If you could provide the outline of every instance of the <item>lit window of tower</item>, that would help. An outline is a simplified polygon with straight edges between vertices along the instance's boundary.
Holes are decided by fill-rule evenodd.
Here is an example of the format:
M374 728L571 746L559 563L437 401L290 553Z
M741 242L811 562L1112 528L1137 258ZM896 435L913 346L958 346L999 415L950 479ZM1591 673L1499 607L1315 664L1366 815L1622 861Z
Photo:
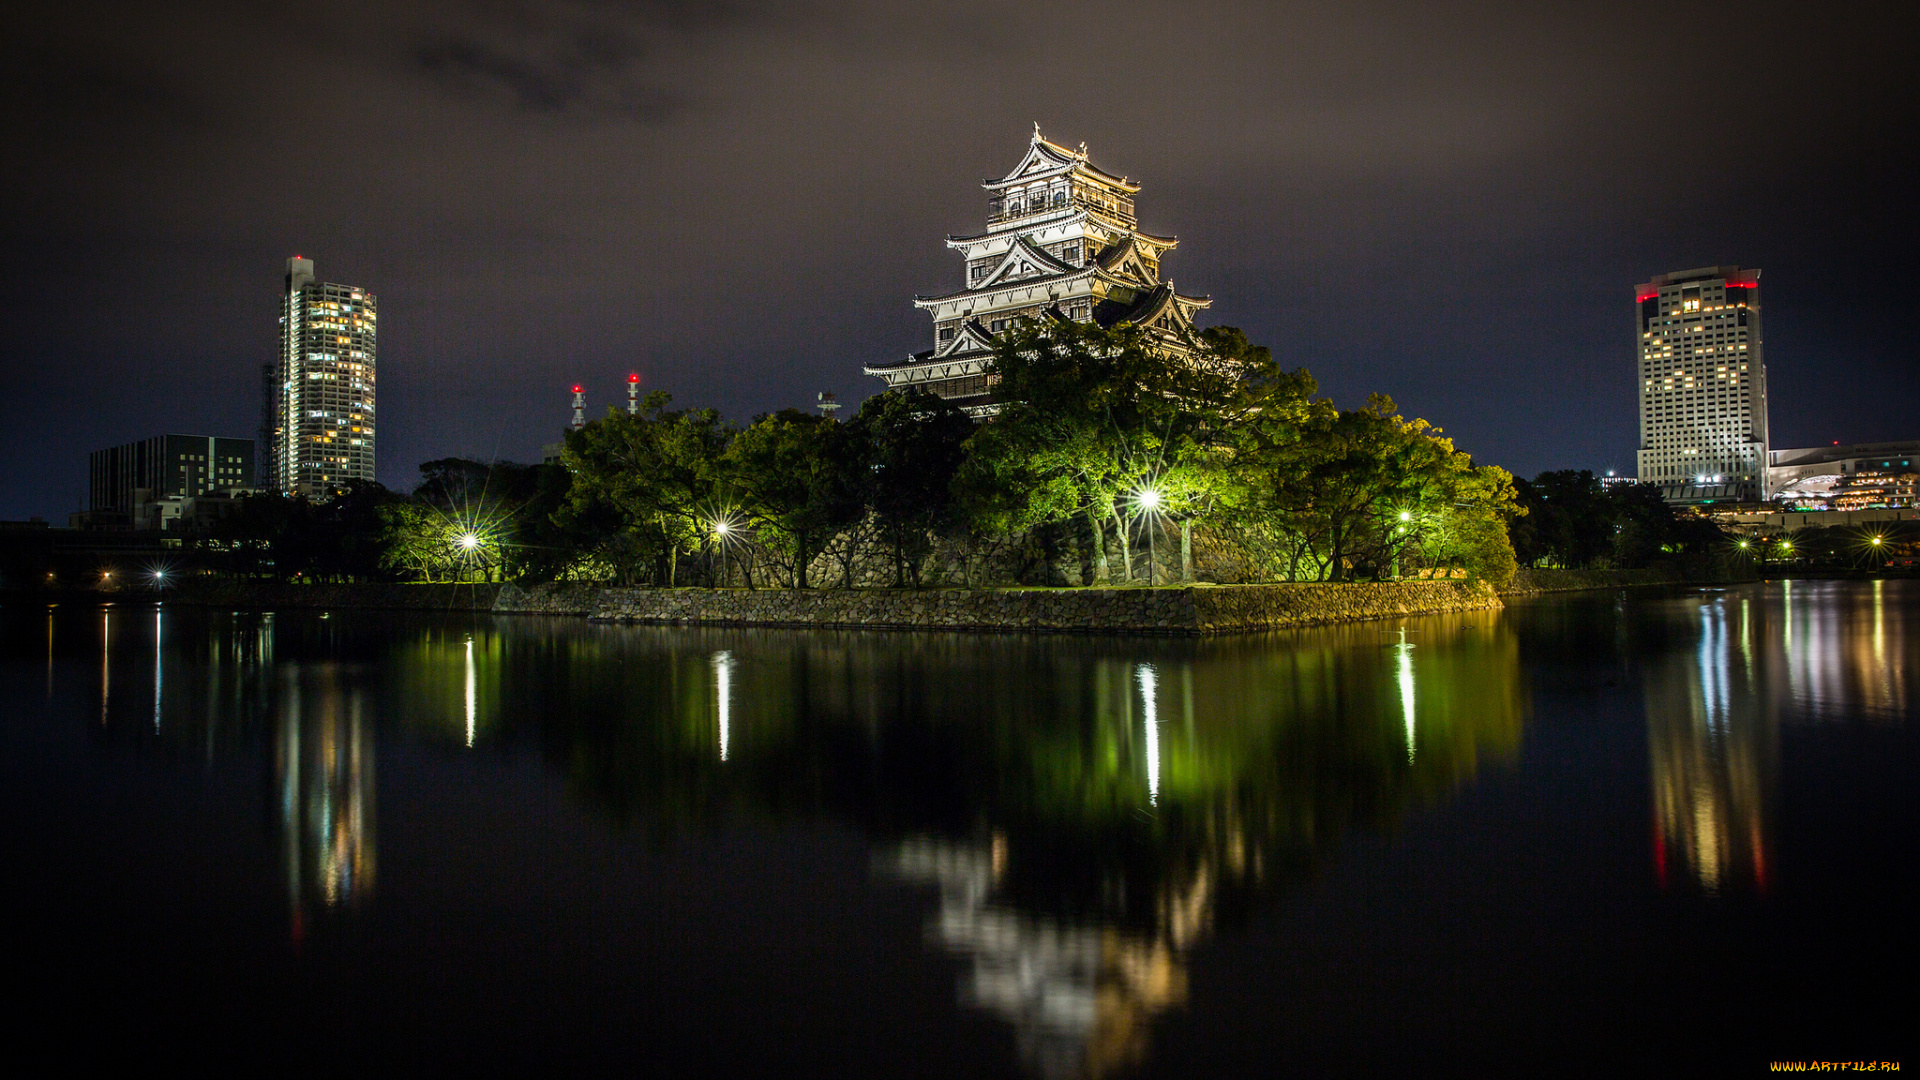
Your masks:
M333 496L351 481L375 479L375 392L377 305L374 295L360 288L316 281L312 260L296 257L288 259L281 313L280 348L270 376L264 380L268 399L265 411L270 447L263 480L273 490L323 499Z
M1669 502L1694 504L1761 501L1767 498L1768 426L1758 270L1718 266L1660 275L1638 287L1635 328L1640 414L1639 480L1658 485Z
M915 305L932 316L932 347L894 362L864 366L865 373L883 379L888 388L924 390L941 395L978 418L995 412L987 366L996 340L1021 322L1074 321L1110 326L1126 321L1149 331L1169 352L1186 353L1193 334L1193 316L1211 303L1207 297L1179 295L1160 275L1161 261L1178 241L1138 231L1133 198L1141 186L1091 165L1085 144L1073 150L1044 139L1036 128L1024 157L1003 179L982 184L987 193L986 232L947 238L946 244L966 260L961 291L915 298Z

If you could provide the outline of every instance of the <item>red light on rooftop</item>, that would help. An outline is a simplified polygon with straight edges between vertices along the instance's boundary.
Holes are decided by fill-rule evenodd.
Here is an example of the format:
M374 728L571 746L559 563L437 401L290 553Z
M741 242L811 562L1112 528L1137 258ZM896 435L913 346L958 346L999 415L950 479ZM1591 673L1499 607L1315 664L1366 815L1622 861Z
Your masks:
M1647 300L1656 298L1659 295L1657 291L1639 294L1636 302L1644 302Z
M582 385L577 384L572 387L573 393L578 393L582 392Z
M1757 288L1757 282L1743 281L1727 281L1724 286L1729 289L1736 288Z
M628 382L633 383L638 383L640 380L640 376L636 373L630 373Z

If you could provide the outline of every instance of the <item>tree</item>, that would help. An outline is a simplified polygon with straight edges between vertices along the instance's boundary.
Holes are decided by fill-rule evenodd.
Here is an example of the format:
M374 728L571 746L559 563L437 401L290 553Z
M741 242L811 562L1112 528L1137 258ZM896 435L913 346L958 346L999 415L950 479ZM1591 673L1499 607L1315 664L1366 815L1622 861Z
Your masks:
M733 434L714 409L672 411L670 395L657 391L647 396L633 416L610 409L608 416L568 435L562 461L572 478L563 502L552 516L556 526L578 544L609 562L620 579L629 580L650 570L654 580L675 585L680 554L701 550L723 500L727 477L720 460Z
M858 505L843 497L849 482L843 469L848 457L842 450L839 425L814 415L790 409L760 417L734 437L722 456L726 486L763 541L790 559L790 576L795 588L809 588L808 565L835 532L859 519Z
M924 392L891 390L868 398L844 430L842 458L834 474L842 480L841 506L833 516L841 521L858 516L858 508L870 507L892 559L895 586L920 586L920 565L931 547L933 536L951 524L955 498L952 485L965 458L967 441L974 433L974 423L958 408L939 396Z
M1209 503L1219 482L1217 463L1227 419L1244 401L1250 363L1262 358L1236 331L1224 331L1173 346L1146 329L1123 323L1111 328L1059 321L1022 324L999 342L990 365L1002 411L972 442L962 478L978 523L1001 529L1038 530L1083 521L1088 545L1083 580L1111 579L1104 538L1111 527L1121 548L1120 579L1131 580L1133 526L1163 516L1186 522ZM1140 494L1153 491L1151 512L1142 516Z

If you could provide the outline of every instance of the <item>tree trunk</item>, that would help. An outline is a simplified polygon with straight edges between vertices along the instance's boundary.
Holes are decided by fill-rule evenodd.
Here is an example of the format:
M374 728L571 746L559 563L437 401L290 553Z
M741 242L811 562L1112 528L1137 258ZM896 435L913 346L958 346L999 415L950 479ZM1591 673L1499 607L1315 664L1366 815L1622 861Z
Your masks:
M1089 584L1104 584L1109 582L1111 577L1106 550L1104 534L1104 521L1097 518L1090 508L1086 515L1092 538L1092 546L1094 561L1093 572Z
M1110 509L1115 521L1117 535L1121 549L1121 573L1120 584L1130 584L1132 580L1131 550L1130 541L1125 521L1117 512Z
M1180 544L1181 580L1186 583L1191 583L1193 579L1191 551L1191 519L1182 519L1180 523Z

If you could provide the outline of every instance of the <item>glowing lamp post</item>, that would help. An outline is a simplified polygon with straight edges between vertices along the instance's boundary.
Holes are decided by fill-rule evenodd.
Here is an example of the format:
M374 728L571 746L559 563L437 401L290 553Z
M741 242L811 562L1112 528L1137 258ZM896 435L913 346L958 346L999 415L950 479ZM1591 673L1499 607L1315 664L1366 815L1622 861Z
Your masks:
M721 569L722 587L729 583L729 570L727 550L727 540L732 530L729 522L723 519L716 519L711 524L712 531L720 550L722 565Z
M1408 533L1413 516L1411 510L1403 509L1397 512L1396 518L1399 523L1395 528L1395 532L1402 534ZM1400 560L1400 548L1398 544L1392 544L1391 549L1393 554L1391 571L1393 579L1398 579L1401 575Z
M1147 516L1147 523L1149 554L1149 587L1156 585L1156 564L1154 518L1161 504L1162 496L1155 488L1148 486L1137 490L1134 497L1136 504Z

